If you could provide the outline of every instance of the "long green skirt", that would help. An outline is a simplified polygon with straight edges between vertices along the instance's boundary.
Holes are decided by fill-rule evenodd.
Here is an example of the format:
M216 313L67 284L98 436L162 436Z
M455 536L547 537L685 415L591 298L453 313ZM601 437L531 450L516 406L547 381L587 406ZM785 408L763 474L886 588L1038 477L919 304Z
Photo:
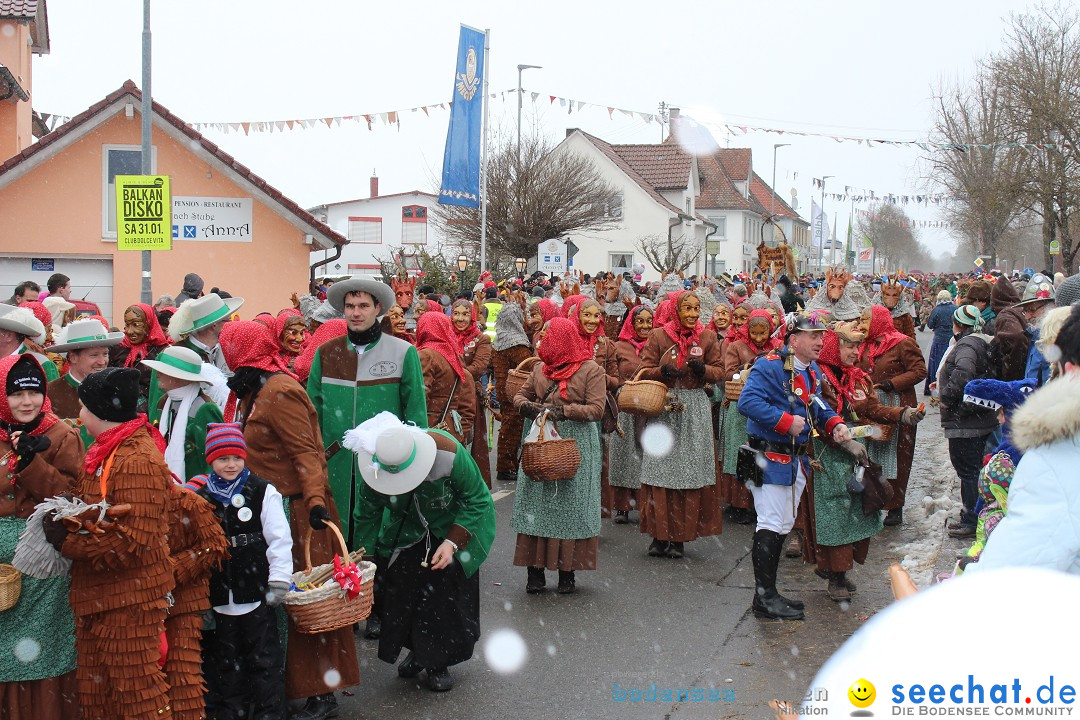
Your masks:
M70 577L64 576L41 580L22 575L20 598L13 607L0 613L0 682L22 682L57 677L73 670L76 665L76 654L73 616L69 603ZM0 521L0 562L11 563L18 539L26 525L26 520L12 517L2 517Z
M723 431L723 466L722 471L727 475L736 475L738 448L748 442L747 425L747 418L738 411L737 402L733 401L728 406L725 413L723 409L721 411L725 416L722 423Z
M814 472L813 482L816 543L826 546L839 546L854 543L874 535L882 530L883 524L881 510L868 516L863 515L861 497L848 491L848 481L852 478L854 463L852 456L842 450L826 446L819 459L825 469Z

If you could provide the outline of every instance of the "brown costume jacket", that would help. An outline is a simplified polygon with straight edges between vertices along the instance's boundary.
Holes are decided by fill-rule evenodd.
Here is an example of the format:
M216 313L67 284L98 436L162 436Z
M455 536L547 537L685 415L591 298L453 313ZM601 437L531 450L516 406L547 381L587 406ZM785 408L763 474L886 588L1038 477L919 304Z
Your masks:
M7 471L0 473L0 517L28 518L33 512L36 505L46 499L73 489L80 473L83 456L83 447L79 434L65 423L57 422L44 433L52 443L44 452L36 454L29 464L13 478L7 478ZM0 441L0 456L6 455L12 448L10 442Z
M641 357L641 368L645 369L640 379L661 381L671 387L682 389L702 389L706 383L715 384L721 381L723 373L720 345L714 332L709 329L701 332L699 345L703 353L699 356L705 363L704 377L694 374L686 364L681 368L686 374L672 380L664 379L660 369L661 365L675 365L675 343L663 328L654 328L642 350ZM688 357L687 362L692 358Z
M603 369L593 361L585 361L577 371L567 381L567 397L563 398L557 387L549 393L551 386L558 382L549 379L543 375L543 364L539 363L535 366L531 375L514 399L514 406L520 408L524 402L542 402L547 406L561 407L567 420L581 422L598 422L603 416L606 399L606 376Z
M192 612L200 612L210 609L209 594L209 579L214 569L219 567L228 554L228 545L221 526L214 514L211 504L191 490L174 483L169 492L169 523L168 536L169 550L173 563L176 587L174 591L174 606L168 611L171 616Z
M474 389L475 383L467 371L465 382L460 380L447 360L435 350L427 348L418 351L424 378L425 392L427 399L428 427L435 427L444 419L450 433L463 445L468 445L472 436L476 412L476 393ZM460 435L455 428L450 413L455 410L461 415L461 430Z

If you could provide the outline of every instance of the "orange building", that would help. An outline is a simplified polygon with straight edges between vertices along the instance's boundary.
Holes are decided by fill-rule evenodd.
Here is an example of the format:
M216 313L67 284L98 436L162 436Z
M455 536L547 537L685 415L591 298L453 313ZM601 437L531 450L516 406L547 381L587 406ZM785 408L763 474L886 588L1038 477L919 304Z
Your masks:
M4 8L15 0L0 0L0 96L13 81L22 90L0 102L0 300L9 297L16 283L31 279L43 286L53 271L72 277L72 297L97 303L106 317L119 324L125 307L141 300L141 252L116 250L115 175L140 174L141 92L131 81L66 123L32 142L33 115L30 103L30 55L35 43L48 49L43 0L15 2L29 17L5 17ZM152 173L170 176L173 214L172 250L152 252L152 292L155 300L162 295L177 295L187 273L196 272L205 280L205 292L216 286L246 300L240 315L248 317L289 306L291 293L305 294L309 280L309 259L311 250L335 250L348 240L324 224L155 101L153 105Z

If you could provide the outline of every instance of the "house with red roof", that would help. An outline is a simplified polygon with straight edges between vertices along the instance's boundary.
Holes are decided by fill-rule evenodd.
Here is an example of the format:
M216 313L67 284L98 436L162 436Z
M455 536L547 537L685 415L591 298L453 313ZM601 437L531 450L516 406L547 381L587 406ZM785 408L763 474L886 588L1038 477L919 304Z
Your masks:
M809 226L783 198L777 197L774 205L770 187L754 172L750 148L720 148L707 130L673 108L670 115L670 135L660 144L615 145L577 129L569 130L559 150L576 152L589 157L605 180L619 190L620 201L613 210L609 229L568 235L579 249L573 266L585 273L606 270L620 272L646 260L639 245L651 238L666 241L668 231L676 241L684 239L703 251L685 275L748 272L756 266L756 248L763 238L770 240L764 220L774 206L778 224L801 257L800 264L808 257ZM645 279L655 279L659 273L647 267Z
M141 252L117 250L115 176L141 172L141 91L130 81L36 141L32 96L31 53L48 52L48 31L44 0L0 0L0 165L0 296L8 296L16 284L31 279L43 286L54 272L71 277L72 298L97 303L107 319L121 324L124 308L141 300ZM185 273L196 272L204 278L206 293L215 286L245 299L244 317L289 306L291 293L305 294L309 281L309 256L313 248L334 251L348 241L345 236L328 227L159 103L152 102L152 173L170 177L172 201L172 250L152 251L152 291L154 298L179 293Z

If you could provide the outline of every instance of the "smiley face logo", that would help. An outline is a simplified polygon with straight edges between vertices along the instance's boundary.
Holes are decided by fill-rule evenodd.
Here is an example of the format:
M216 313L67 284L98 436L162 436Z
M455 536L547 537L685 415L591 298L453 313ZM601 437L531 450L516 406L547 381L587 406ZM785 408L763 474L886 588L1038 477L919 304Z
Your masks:
M851 685L848 691L848 696L850 701L855 707L860 709L869 707L873 703L876 698L876 690L873 684L865 679L860 679Z

